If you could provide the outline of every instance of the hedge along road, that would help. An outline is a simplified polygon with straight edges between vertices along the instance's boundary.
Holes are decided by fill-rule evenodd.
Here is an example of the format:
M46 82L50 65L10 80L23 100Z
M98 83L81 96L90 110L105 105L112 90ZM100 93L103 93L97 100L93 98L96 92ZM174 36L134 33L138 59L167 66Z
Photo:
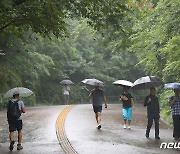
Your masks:
M55 153L61 154L65 153L94 154L98 153L109 154L109 153L114 154L123 152L128 153L142 153L157 154L161 153L166 154L174 154L179 153L179 150L171 149L160 149L160 144L163 142L172 142L172 129L167 125L161 121L160 124L160 134L161 140L154 140L154 129L153 127L150 135L150 139L145 139L146 117L146 109L141 105L136 105L136 109L133 113L132 130L123 130L123 122L121 110L121 105L116 104L108 106L108 109L104 109L102 115L102 130L96 130L96 124L94 114L92 110L92 106L88 104L87 105L67 106L53 106L43 107L27 108L27 112L24 116L23 143L24 148L21 152L16 150L12 153L23 153L28 154L33 153L37 154L50 153ZM0 111L0 153L4 154L9 153L8 148L9 144L8 135L8 127L6 119L6 111Z

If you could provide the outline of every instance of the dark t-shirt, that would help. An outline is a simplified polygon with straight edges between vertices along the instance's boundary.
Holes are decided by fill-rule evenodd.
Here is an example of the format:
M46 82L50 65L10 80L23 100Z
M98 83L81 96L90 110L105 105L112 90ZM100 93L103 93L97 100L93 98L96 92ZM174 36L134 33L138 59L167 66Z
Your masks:
M148 95L145 99L144 106L147 106L147 113L150 114L159 114L160 112L159 101L157 96ZM151 98L151 101L148 103L149 98Z
M93 106L102 106L102 102L104 95L104 91L101 89L99 89L97 90L94 89L91 91L92 95Z
M129 108L132 107L131 99L133 98L131 94L127 93L129 94L124 94L123 92L122 96L125 96L129 99L127 100L122 100L123 104L124 109L125 108Z

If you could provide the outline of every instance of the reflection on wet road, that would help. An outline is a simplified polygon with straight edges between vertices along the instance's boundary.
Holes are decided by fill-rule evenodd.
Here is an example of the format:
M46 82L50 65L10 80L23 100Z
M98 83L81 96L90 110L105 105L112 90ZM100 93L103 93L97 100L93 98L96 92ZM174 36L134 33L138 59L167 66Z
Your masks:
M62 114L62 116L59 114L65 111L67 106L59 106L37 107L27 108L27 113L23 117L24 121L23 136L23 143L24 149L21 151L14 150L12 154L63 154L65 153L59 144L62 139L58 142L56 134L57 128L60 128L59 132L64 129L65 133L67 137L66 139L75 150L78 154L117 154L121 153L132 154L176 154L180 153L180 150L170 149L160 149L160 144L163 142L173 142L172 133L172 129L167 125L161 121L160 124L160 134L161 140L154 140L154 128L152 128L150 135L150 139L145 139L146 117L146 109L141 105L137 105L136 109L133 113L132 130L123 129L123 122L121 110L121 105L116 104L108 106L108 109L104 109L102 115L102 130L96 130L96 124L94 114L92 110L92 106L87 104L88 105L78 105L68 111L66 115ZM6 111L0 111L0 154L9 154L8 148L9 144L8 133L8 127L6 119ZM56 119L60 119L64 116L65 120L63 123L59 122L57 127ZM60 124L62 128L59 127Z
M138 105L133 113L132 130L127 129L123 129L123 122L121 109L121 105L109 105L108 109L104 109L102 115L102 129L100 130L95 129L96 125L94 114L92 110L92 105L79 105L74 108L68 115L66 119L66 123L65 127L67 136L72 145L78 153L82 154L86 153L87 154L99 153L106 154L116 154L123 153L132 154L130 153L137 154L160 154L158 153L167 154L175 154L180 152L179 150L169 149L160 149L160 144L163 142L172 142L173 140L172 135L172 131L167 124L164 124L161 120L160 125L160 132L161 140L154 140L154 128L152 128L150 135L150 139L146 139L145 135L146 121L146 110L142 105Z

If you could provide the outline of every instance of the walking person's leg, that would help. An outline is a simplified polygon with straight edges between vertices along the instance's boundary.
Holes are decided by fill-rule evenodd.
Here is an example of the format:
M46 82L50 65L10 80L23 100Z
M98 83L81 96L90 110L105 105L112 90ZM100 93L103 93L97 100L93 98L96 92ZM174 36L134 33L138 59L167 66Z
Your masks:
M14 140L14 132L10 132L9 135L10 143L9 150L12 151L13 150L15 141Z
M158 115L157 114L154 118L155 126L155 139L160 139L159 134L159 120L160 116Z
M14 131L16 131L16 129L15 122L12 121L7 123L9 123L9 135L10 143L9 150L12 151L13 150L15 141L14 140Z
M101 118L102 106L93 106L94 112L95 112L95 116L97 123L98 126L97 127L99 130L101 127Z
M148 115L148 122L146 132L146 137L149 138L150 129L151 129L153 123L153 119L151 115Z
M180 115L177 115L177 128L178 132L177 130L177 137L179 141L180 139Z
M100 125L101 123L101 112L97 112L96 115L97 113L97 124Z
M23 149L22 144L21 146L22 140L22 131L20 130L18 130L18 139L17 150L19 150Z
M173 135L174 139L176 140L180 139L180 130L179 132L180 128L180 118L179 120L180 116L178 115L173 115L173 126L174 124Z
M67 95L67 105L69 105L69 95Z
M123 108L122 110L123 114L124 124L123 128L126 129L127 117L128 116L127 113L127 108Z
M64 105L66 105L66 95L64 93Z
M19 150L23 149L22 144L21 146L22 140L22 127L23 123L22 125L22 120L18 120L17 125L18 135L18 139L17 150Z
M131 126L132 114L132 107L130 107L129 109L128 107L127 114L128 124L128 128L131 129L130 124Z

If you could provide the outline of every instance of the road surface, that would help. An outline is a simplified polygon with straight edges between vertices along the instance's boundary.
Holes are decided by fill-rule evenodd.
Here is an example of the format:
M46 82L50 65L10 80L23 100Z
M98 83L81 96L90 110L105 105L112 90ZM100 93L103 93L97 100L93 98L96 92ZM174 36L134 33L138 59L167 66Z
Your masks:
M123 122L121 109L121 105L117 104L109 105L107 109L103 109L102 118L102 130L96 130L96 124L94 114L92 110L92 106L88 104L85 105L67 106L59 106L37 107L27 108L27 112L23 116L24 121L23 136L23 143L24 149L20 151L14 149L13 153L24 154L60 154L69 153L74 150L74 153L85 154L117 154L121 153L132 154L176 154L180 153L180 150L170 149L160 149L160 144L163 142L173 142L172 133L172 129L167 125L161 121L160 124L160 134L161 140L154 140L154 128L152 128L149 139L146 139L145 135L146 121L146 109L141 105L137 105L135 110L133 113L132 129L123 129ZM0 111L0 154L9 154L8 148L9 144L8 135L8 126L6 120L6 111Z

